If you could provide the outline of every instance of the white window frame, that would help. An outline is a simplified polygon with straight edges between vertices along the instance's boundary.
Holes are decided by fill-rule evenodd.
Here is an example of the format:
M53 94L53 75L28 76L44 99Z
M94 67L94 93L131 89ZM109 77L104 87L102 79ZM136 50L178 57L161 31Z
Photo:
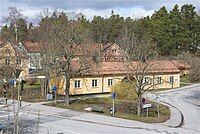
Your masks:
M108 86L112 86L113 84L113 79L108 79Z
M10 65L10 58L6 57L5 61L5 65Z
M158 77L157 78L157 84L162 84L162 77L160 76Z
M108 61L108 57L105 57L104 60L107 61Z
M92 85L90 86L94 87L98 87L98 80L96 79L92 79Z
M79 80L75 80L74 83L74 88L76 89L81 88L81 81Z
M115 53L117 52L117 49L112 49L112 52Z
M21 59L17 58L16 59L16 63L17 65L21 65Z
M174 76L170 76L169 78L169 82L172 83L174 82Z

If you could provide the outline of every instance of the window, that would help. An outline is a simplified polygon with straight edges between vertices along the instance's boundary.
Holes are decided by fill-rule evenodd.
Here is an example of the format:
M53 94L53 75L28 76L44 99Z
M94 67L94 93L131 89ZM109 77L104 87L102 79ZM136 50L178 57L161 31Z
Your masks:
M108 79L108 86L112 86L113 84L113 79Z
M11 59L7 58L5 60L5 65L10 65L10 60Z
M92 87L97 87L97 80L92 80Z
M6 56L10 56L10 51L7 49L5 50Z
M174 81L174 76L170 76L169 81L171 83L175 82Z
M16 64L21 64L21 59L16 59Z
M157 83L160 84L162 83L162 81L161 77L157 77Z
M144 83L148 83L149 81L148 77L145 77L144 79Z
M108 59L108 57L103 58L105 59L106 62Z
M75 86L74 84L75 88L80 88L80 80L75 80Z
M117 61L119 58L118 57L114 57L114 61Z
M145 84L148 84L146 83L151 84L152 82L152 78L148 77L145 77L143 81L144 81Z
M113 49L112 52L117 52L117 50L115 49Z

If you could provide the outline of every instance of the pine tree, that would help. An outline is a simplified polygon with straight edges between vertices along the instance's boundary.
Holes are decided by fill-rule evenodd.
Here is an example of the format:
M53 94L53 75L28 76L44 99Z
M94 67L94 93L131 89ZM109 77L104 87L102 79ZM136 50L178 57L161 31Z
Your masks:
M195 7L192 5L185 4L187 5L183 5L181 8L182 25L184 29L183 36L183 43L184 43L182 47L182 49L186 52L190 52L194 53L195 52L197 48L197 43L196 45L195 40L198 30L197 32L195 28L196 22L197 14L195 10Z
M170 22L169 15L165 7L165 6L163 7L158 11L153 14L151 18L151 36L157 44L157 48L160 52L161 55L169 55L171 52L171 46L169 45L170 43L170 32L169 28Z
M182 20L180 11L179 10L178 5L175 5L173 9L171 10L169 16L170 14L170 28L169 26L171 34L170 40L170 44L172 49L172 54L175 55L176 55L182 51L181 48L183 44L183 33L184 29L181 24L182 24Z

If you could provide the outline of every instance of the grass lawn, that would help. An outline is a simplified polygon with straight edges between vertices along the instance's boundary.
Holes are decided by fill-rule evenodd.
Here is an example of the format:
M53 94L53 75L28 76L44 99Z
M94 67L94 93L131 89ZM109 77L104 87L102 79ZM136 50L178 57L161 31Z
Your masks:
M144 116L142 117L138 117L136 113L136 101L131 102L116 100L115 102L115 106L117 110L115 117L127 119L134 120L151 123L165 122L170 116L170 112L169 108L163 105L160 105L160 118L157 117L157 108L155 103L153 102L148 102L152 104L152 108L149 109L149 116L147 119L146 115L146 111L144 111ZM61 108L65 108L77 111L84 111L84 108L91 106L100 106L104 107L104 112L102 113L95 112L95 113L104 115L111 116L110 113L110 109L112 106L112 99L110 98L90 98L92 99L78 100L74 102L68 106L65 106L63 102L51 103L45 105L47 105Z

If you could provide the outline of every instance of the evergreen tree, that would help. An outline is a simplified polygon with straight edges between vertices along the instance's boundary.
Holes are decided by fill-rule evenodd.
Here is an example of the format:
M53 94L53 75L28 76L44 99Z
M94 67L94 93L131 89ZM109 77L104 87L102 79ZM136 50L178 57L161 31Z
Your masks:
M170 41L170 45L172 49L172 53L170 54L178 55L176 54L181 53L181 48L183 44L183 33L184 29L181 24L182 24L182 20L180 11L179 10L178 5L175 5L173 9L171 10L169 16L170 14L170 28L169 26L171 34Z
M196 47L195 38L196 34L195 25L197 14L195 10L195 7L192 5L191 5L185 4L187 5L183 5L181 8L182 25L184 29L183 36L183 43L184 43L182 47L182 51L183 49L185 52L189 52L187 51L194 53L196 49L197 45Z
M169 55L171 52L170 39L171 35L169 27L170 23L169 15L164 5L163 7L152 15L151 20L151 36L157 44L157 48L160 52L161 55Z
M10 7L8 8L9 10L9 15L6 19L6 20L8 23L5 27L4 26L2 31L1 29L1 35L3 40L6 41L16 42L16 41L18 42L26 40L28 35L28 28L26 24L26 20L21 13L16 7Z
M21 18L20 17L17 21L17 26L18 24L17 28L18 26L17 30L18 34L18 42L25 41L27 39L28 33L28 27L26 23L27 23L25 19Z
M99 16L94 16L94 17L90 24L90 29L92 34L92 38L94 42L101 43L103 43L107 41L107 34L105 20L103 17Z
M108 34L107 38L108 42L111 42L112 43L116 41L116 40L119 36L122 31L124 23L124 18L118 15L119 14L114 14L113 10L111 13L111 16L107 19L106 20L106 29L108 29Z

